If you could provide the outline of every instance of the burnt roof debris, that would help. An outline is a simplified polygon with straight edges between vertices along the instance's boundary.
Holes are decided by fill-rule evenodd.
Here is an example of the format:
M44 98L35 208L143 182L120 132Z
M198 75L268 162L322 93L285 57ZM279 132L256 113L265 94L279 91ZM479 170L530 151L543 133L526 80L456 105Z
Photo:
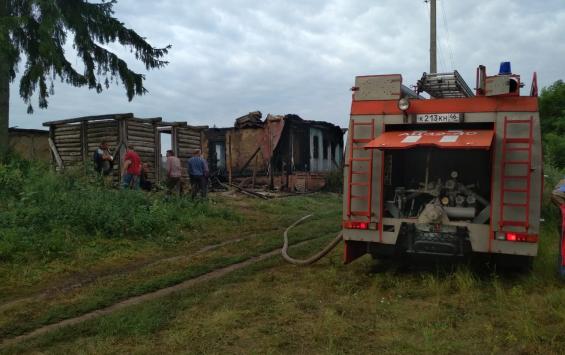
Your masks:
M264 122L262 120L262 113L259 111L254 111L238 118L236 118L234 126L236 128L258 128L263 127Z

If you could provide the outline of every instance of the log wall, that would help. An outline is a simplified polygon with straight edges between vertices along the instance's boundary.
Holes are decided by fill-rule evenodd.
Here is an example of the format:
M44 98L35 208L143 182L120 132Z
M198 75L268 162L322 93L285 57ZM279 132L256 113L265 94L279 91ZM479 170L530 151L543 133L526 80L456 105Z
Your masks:
M69 123L67 124L60 124L51 126L50 131L51 138L52 138L65 167L70 167L78 165L83 162L83 151L82 130L81 132L82 124L80 123Z
M168 126L169 124L160 123L160 119L138 119L130 115L106 116L97 116L94 120L84 119L75 119L46 123L50 128L50 136L65 168L81 165L93 165L93 154L103 140L107 143L111 152L115 157L113 174L115 182L119 182L121 178L120 174L126 147L131 144L143 162L148 164L147 174L150 181L157 184L161 178L157 173L161 166L161 157L166 153L161 151L161 145L158 127ZM187 171L187 161L194 153L198 149L202 150L202 136L203 128L183 125L170 124L173 143L173 149L182 162L184 182L188 182Z
M154 183L156 183L158 179L156 172L159 171L160 144L156 125L150 122L143 122L128 120L125 123L125 128L126 145L134 145L134 149L139 155L143 163L148 163L148 179Z
M173 139L175 144L174 149L177 156L181 161L183 173L183 180L188 182L187 160L193 156L195 151L199 149L203 151L202 142L202 129L193 127L180 127L175 127L174 130Z

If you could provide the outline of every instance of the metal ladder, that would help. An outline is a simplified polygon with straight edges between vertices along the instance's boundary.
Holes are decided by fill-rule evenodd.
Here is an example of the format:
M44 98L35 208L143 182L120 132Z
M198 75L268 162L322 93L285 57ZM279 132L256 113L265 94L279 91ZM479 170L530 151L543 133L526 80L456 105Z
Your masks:
M533 137L533 118L531 115L529 119L514 120L510 120L505 115L504 122L504 132L502 146L501 175L500 202L501 206L500 208L499 225L501 232L505 226L512 226L523 227L526 233L529 227L529 216L531 177L531 165ZM508 138L508 127L513 124L528 124L528 137L520 138ZM504 214L507 209L523 209L525 217L522 221L504 219ZM522 175L508 175L506 172L508 166L525 166L526 173ZM506 197L507 193L519 193L524 194L524 201L511 203L506 201ZM527 158L524 160L508 160L508 154L513 151L518 151L527 152ZM525 186L520 188L509 187L509 181L523 181Z
M347 205L347 217L355 216L366 217L370 222L371 214L372 187L373 165L373 150L369 149L369 157L360 157L356 156L355 152L364 151L364 144L369 142L374 138L375 120L373 119L369 122L358 122L352 119L351 134L351 146L349 150L349 175L348 182ZM369 126L371 131L370 138L356 138L355 134L357 126ZM352 210L352 204L353 200L365 200L367 208L363 210ZM366 176L366 179L361 179L362 181L353 182L353 176ZM359 190L360 187L366 187L368 193L364 194L354 190ZM368 170L362 170L365 165L368 165Z
M454 71L455 72L441 73L424 73L421 79L418 81L417 86L418 93L423 92L427 92L432 98L461 98L474 96L472 91L458 72Z

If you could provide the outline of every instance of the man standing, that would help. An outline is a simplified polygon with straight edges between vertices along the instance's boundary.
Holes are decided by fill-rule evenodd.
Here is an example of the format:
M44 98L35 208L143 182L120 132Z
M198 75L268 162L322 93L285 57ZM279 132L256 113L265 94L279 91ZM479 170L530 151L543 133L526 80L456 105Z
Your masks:
M174 192L174 194L178 196L180 195L181 179L182 171L180 159L173 154L175 153L171 150L167 150L166 154L167 160L167 185L168 189L167 194L170 195Z
M133 145L128 145L126 153L123 158L124 162L122 173L122 184L123 188L135 189L139 189L140 184L141 166L141 160L139 156L135 151Z
M209 172L207 162L203 159L201 155L201 151L197 149L194 153L194 156L188 160L188 172L192 188L192 198L194 199L200 190L201 197L206 199L207 191L207 181Z
M99 145L94 154L93 158L96 172L104 176L107 176L111 174L113 166L113 158L109 151L108 144L103 140Z

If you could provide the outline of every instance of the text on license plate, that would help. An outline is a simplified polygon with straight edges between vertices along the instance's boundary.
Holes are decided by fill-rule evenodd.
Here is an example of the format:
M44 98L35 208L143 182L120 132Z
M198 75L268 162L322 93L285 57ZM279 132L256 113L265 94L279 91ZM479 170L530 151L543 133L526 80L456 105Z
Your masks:
M440 113L436 114L416 114L416 122L419 123L456 123L460 122L460 113Z

